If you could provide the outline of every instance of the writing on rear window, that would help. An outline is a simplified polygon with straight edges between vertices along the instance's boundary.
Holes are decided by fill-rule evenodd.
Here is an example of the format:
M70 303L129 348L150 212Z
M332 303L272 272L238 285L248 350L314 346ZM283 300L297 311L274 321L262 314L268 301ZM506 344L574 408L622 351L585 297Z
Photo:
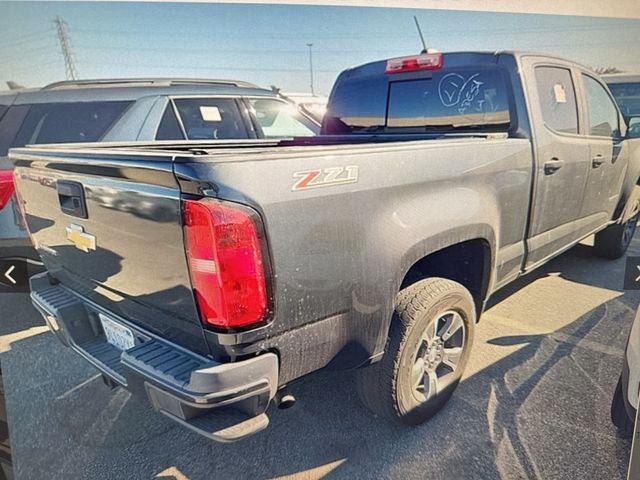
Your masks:
M458 111L462 113L476 100L483 82L478 79L479 75L478 73L465 77L456 73L450 73L441 78L439 83L438 92L442 104L446 107L450 107L459 106ZM478 108L481 108L483 100L478 100Z
M509 105L506 83L502 73L495 68L481 71L469 71L439 72L428 78L391 82L389 88L389 102L386 126L393 128L415 128L419 127L454 128L473 126L495 126L508 127L510 122Z

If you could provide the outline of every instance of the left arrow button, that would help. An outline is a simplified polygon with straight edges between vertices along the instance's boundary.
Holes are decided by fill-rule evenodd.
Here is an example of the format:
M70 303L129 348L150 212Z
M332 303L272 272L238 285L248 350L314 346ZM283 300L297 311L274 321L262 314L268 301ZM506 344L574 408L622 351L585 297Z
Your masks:
M11 265L7 271L6 271L4 276L13 284L17 284L16 280L11 276L11 274L15 269L15 265Z
M13 292L28 291L29 283L29 269L28 264L25 260L13 258L7 259L0 259L0 293L7 292Z

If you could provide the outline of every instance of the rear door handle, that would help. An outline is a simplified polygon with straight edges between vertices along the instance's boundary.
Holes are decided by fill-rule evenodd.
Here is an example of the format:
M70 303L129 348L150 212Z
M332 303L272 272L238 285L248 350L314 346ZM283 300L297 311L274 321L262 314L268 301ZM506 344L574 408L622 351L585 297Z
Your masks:
M601 166L604 162L604 157L600 154L599 154L592 158L592 166L593 168L597 168Z
M564 161L554 157L550 160L544 163L543 168L544 166L544 172L546 175L550 175L554 173L563 166L564 166Z

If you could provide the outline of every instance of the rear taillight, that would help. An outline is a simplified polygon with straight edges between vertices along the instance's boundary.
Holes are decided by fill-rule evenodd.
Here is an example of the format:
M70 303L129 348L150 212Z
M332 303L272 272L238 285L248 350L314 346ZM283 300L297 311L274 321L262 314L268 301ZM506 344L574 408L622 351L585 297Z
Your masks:
M0 171L0 211L4 208L12 197L15 191L12 171L8 170Z
M443 66L443 53L431 53L429 54L423 54L415 56L402 57L390 59L387 62L385 73L400 73L409 71L432 70L440 70Z
M202 321L207 325L228 329L246 327L260 322L266 318L269 301L266 283L265 258L261 243L261 223L258 215L250 209L237 205L210 199L184 200L184 226L186 250L192 282Z
M38 245L35 240L29 229L25 209L25 205L23 200L21 197L19 190L15 189L15 194L16 202L22 221L22 225L26 230L29 236L32 246L37 249ZM15 178L15 172L14 170L13 181L14 187L16 183Z

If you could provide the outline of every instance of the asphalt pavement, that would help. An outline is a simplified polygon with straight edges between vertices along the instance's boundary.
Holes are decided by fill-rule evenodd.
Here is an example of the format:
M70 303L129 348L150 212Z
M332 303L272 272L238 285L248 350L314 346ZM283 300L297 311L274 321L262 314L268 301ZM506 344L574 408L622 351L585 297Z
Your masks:
M123 389L109 390L92 367L53 338L24 294L0 294L0 352L15 479L152 479L320 478L483 479L625 479L631 443L618 437L609 417L611 398L620 372L625 341L640 297L640 291L623 291L625 260L608 261L592 257L589 244L581 244L495 295L476 332L476 341L465 377L447 407L425 425L409 428L394 426L374 417L359 403L350 372L321 372L308 376L292 387L298 403L291 409L270 411L270 427L245 441L232 444L215 444L177 425L152 410L145 399L135 398ZM640 256L640 234L628 252Z

